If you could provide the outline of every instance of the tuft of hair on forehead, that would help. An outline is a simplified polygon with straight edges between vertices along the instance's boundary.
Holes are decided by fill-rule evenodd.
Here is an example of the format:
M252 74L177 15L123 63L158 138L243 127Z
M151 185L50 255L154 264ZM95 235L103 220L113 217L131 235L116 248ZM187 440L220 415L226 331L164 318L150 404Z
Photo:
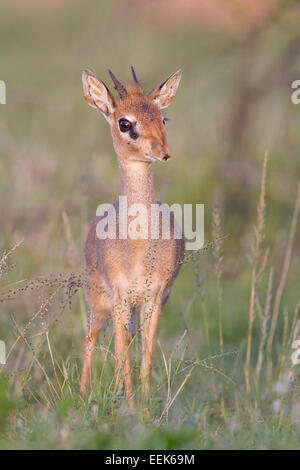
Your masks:
M137 98L137 100L140 96L140 98L144 97L147 98L147 96L141 86L137 84L138 85L130 85L126 88L128 94L127 99L131 96Z
M151 98L145 94L144 90L138 84L133 86L128 86L127 91L128 95L118 103L118 107L121 112L128 113L132 112L137 115L142 116L151 120L152 121L156 119L161 120L161 111Z

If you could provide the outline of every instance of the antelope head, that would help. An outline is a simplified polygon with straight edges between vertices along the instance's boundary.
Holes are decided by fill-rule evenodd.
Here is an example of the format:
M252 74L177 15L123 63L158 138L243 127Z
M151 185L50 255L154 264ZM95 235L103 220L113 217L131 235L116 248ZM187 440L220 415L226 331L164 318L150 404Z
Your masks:
M147 162L166 161L170 158L170 154L166 138L165 120L161 110L170 105L176 94L181 77L181 70L179 70L150 92L146 94L138 81L133 67L131 67L135 85L125 88L109 69L109 72L120 98L119 102L116 101L106 85L89 70L85 70L82 75L84 96L88 104L102 113L110 126L115 150L117 154L123 161L136 160Z

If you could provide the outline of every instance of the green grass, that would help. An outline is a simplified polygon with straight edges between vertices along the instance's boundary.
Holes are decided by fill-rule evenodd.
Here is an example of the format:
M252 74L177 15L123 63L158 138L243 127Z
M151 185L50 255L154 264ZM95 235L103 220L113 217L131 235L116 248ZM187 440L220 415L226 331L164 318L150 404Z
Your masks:
M0 338L6 342L9 355L6 367L0 366L0 448L51 449L218 449L299 448L300 422L299 366L291 367L292 340L297 337L299 326L299 203L295 204L298 185L300 132L298 107L290 105L290 84L281 82L252 102L243 140L234 147L230 142L232 118L243 90L240 73L246 66L250 82L263 75L270 65L277 63L295 34L293 27L274 25L264 30L257 40L259 45L252 58L243 42L244 34L187 27L182 31L167 23L164 30L135 17L131 10L125 18L118 2L93 2L87 10L83 1L46 14L43 10L16 11L8 1L1 8L0 31L1 77L7 84L7 105L1 106L0 139L0 253ZM226 237L211 244L183 265L159 324L153 368L151 392L148 403L143 399L138 380L140 357L139 336L134 338L131 346L137 407L133 413L129 411L125 398L114 394L113 326L109 323L101 334L93 366L93 387L84 402L80 399L79 384L88 314L83 291L83 248L88 226L99 203L116 200L119 192L119 173L106 122L84 103L81 86L81 70L88 67L110 85L106 71L109 66L123 82L129 82L132 63L146 89L150 89L181 66L184 75L176 99L165 115L172 118L167 127L172 159L168 165L155 166L155 183L158 199L168 203L205 203L205 242ZM266 148L269 154L266 175L261 177ZM293 70L300 71L298 57ZM273 341L271 330L277 321Z

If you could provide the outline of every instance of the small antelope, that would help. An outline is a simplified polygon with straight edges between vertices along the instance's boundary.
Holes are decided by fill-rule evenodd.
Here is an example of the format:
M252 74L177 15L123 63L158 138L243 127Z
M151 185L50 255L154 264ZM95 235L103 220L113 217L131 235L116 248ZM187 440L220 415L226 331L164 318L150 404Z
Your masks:
M149 393L155 335L159 319L181 265L184 254L184 238L173 236L178 227L172 213L168 212L171 223L170 238L166 239L161 236L161 220L159 236L151 240L151 230L147 238L123 239L117 235L116 239L98 239L97 234L97 225L103 216L96 217L91 223L87 239L85 253L87 269L87 281L86 296L91 312L89 331L85 343L85 356L81 382L81 394L85 394L86 387L91 379L91 361L101 328L111 316L115 324L115 374L116 386L119 390L124 384L130 407L134 408L134 395L132 387L129 353L131 320L134 311L139 310L142 342L141 382L145 396ZM151 224L151 205L162 206L155 196L153 181L152 162L164 162L170 159L170 154L166 139L165 120L160 110L170 105L174 98L181 78L181 69L164 82L147 94L143 90L132 67L134 85L125 88L109 70L114 85L120 96L120 101L116 102L106 85L89 70L85 70L82 75L84 96L88 104L102 113L110 126L114 148L117 155L121 178L122 196L126 196L128 207L135 203L142 203L147 211L149 224ZM118 220L121 216L118 202L114 204ZM128 221L133 219L128 215Z

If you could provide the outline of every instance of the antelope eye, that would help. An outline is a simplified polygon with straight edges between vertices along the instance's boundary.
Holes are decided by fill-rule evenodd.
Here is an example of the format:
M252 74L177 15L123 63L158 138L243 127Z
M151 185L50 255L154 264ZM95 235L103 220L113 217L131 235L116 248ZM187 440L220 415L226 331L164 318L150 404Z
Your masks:
M130 130L132 126L131 122L125 119L120 119L119 122L119 127L121 132L126 132Z

